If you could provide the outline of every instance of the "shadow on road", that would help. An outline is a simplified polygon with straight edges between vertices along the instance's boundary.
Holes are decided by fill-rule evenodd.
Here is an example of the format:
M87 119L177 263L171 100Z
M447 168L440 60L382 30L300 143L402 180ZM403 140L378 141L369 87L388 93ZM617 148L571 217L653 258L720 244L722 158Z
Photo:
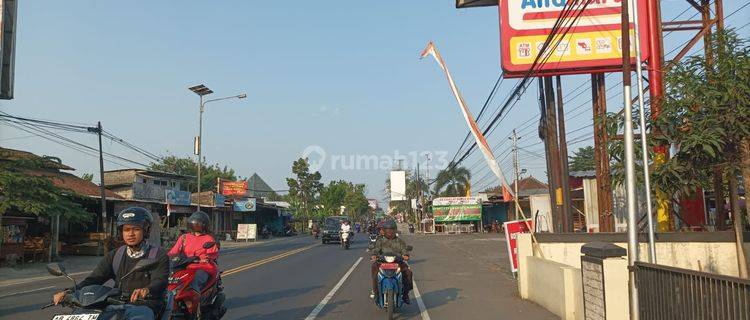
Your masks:
M429 292L422 294L422 298L425 304L428 309L434 308L439 306L447 304L458 299L458 293L462 290L457 288L446 288L438 290Z
M266 314L257 314L249 315L239 318L241 320L253 320L286 319L302 319L307 316L309 312L317 306L307 306L303 307L293 308L281 310ZM323 313L319 314L318 318L322 318L326 312L324 311L334 309L338 306L344 305L352 301L350 300L345 300L343 301L338 301L338 302L326 305Z
M250 305L264 303L280 299L284 299L300 295L322 287L322 284L317 286L311 286L303 288L298 288L282 290L257 294L241 297L233 297L226 300L225 305L228 309Z

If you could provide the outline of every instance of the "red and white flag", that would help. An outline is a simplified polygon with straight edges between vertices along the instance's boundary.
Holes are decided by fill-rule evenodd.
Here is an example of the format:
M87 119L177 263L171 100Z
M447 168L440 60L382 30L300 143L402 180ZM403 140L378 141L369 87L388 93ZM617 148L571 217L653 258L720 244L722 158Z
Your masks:
M453 94L459 105L466 121L474 137L477 144L482 152L487 163L491 170L499 179L504 190L508 190L511 196L515 196L509 187L502 171L498 165L496 160L483 134L479 129L475 120L468 108L442 58L433 42L430 41L425 49L421 52L421 58L428 56L432 56L437 62L447 78Z

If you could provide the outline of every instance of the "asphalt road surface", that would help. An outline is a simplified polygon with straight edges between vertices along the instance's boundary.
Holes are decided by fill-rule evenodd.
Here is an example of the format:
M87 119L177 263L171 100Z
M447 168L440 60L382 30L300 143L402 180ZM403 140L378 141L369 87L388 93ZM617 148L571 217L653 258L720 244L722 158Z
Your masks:
M349 251L336 244L324 245L308 236L283 239L254 246L224 250L219 261L223 274L228 312L223 319L351 319L360 320L385 318L385 311L377 308L369 297L369 255L366 251L368 238L358 233ZM397 319L558 319L536 304L519 299L516 284L508 270L504 244L497 235L422 236L404 235L404 239L415 247L411 264L415 277L415 289L411 295L413 303L398 311ZM53 307L43 310L38 309L49 302L52 294L59 288L70 286L69 280L53 278L0 287L0 319L48 319L65 311L62 307ZM81 273L74 277L80 279L86 275Z

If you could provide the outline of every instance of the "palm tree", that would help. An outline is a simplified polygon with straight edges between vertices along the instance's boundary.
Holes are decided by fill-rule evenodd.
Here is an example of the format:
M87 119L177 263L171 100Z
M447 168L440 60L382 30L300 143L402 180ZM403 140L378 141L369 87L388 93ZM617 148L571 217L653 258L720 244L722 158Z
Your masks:
M466 167L458 167L450 164L447 169L442 170L439 172L435 181L435 193L444 196L465 196L470 187L471 173Z

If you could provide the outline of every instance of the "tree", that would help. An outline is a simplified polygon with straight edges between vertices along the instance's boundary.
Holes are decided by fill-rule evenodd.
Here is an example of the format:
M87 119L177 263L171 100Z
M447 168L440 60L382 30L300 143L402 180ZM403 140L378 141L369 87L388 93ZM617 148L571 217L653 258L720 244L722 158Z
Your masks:
M180 158L172 155L163 158L158 162L152 162L147 169L172 173L181 175L197 177L197 163L192 157ZM226 166L222 167L218 164L208 165L204 161L202 165L201 180L201 191L214 190L216 186L217 178L224 180L233 181L238 180L234 170ZM197 192L197 185L191 182L188 187L188 191L193 192Z
M10 211L33 215L43 216L49 218L59 214L62 217L71 222L86 222L93 216L87 213L80 204L74 201L81 199L75 192L55 186L51 178L30 174L31 171L46 170L42 159L19 159L17 160L0 161L0 216Z
M81 178L84 180L91 182L93 182L93 174L89 173L84 173Z
M316 204L319 193L323 185L320 181L322 175L317 171L309 173L309 163L307 158L301 158L293 162L292 168L292 172L296 177L286 179L289 190L288 198L290 203L295 209L295 213L298 218L309 218Z
M713 36L705 55L690 56L671 67L665 75L665 94L661 101L661 114L654 120L647 114L647 130L651 132L649 142L650 159L654 159L654 146L673 146L673 151L664 163L650 170L652 185L656 192L664 194L677 206L679 198L692 195L698 187L711 190L711 177L718 177L720 182L725 174L730 182L730 198L737 199L737 176L743 172L746 189L750 189L750 119L750 47L747 41L739 38L734 30L728 29ZM624 179L623 155L624 151L622 140L611 140L609 148L612 164L614 182L621 183ZM609 114L607 124L610 137L620 133L623 128L623 116L619 114ZM637 178L641 181L643 162L636 160ZM741 212L731 200L736 217L741 217ZM640 142L634 145L636 154L640 154ZM740 219L735 219L736 229L741 229Z
M330 181L329 184L321 188L320 195L320 199L321 211L327 215L334 215L338 213L342 205L344 205L345 199L349 190L349 183L342 180L337 181Z
M574 152L573 156L569 158L569 171L588 171L595 170L594 151L593 146L586 146L588 147L583 147Z
M448 168L439 172L435 181L435 193L444 196L465 196L470 187L471 172L467 168L455 166L451 163Z

